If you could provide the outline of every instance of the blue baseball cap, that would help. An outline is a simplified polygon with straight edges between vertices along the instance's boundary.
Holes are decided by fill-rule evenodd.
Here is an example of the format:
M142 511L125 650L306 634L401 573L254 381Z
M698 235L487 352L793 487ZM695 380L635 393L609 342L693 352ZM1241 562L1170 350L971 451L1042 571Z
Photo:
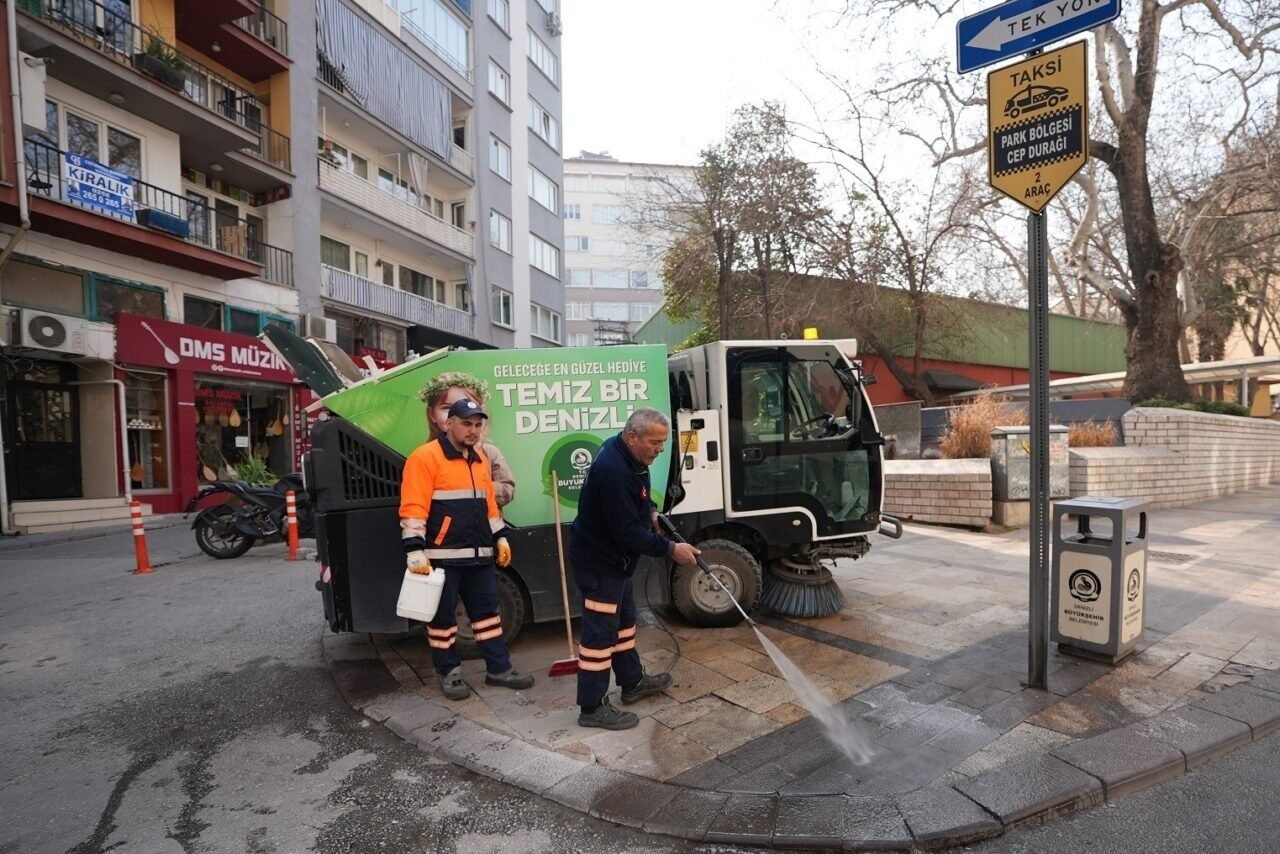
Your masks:
M478 404L474 401L468 398L461 398L453 403L448 410L448 417L453 418L465 418L476 417L489 418L488 413Z

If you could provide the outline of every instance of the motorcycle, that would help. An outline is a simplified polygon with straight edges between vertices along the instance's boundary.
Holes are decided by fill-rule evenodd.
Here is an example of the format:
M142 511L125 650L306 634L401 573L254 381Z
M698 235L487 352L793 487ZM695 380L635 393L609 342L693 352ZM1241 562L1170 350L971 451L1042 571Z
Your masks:
M188 503L183 519L196 511L200 502L212 495L225 494L229 497L223 502L200 510L192 524L198 546L205 554L218 559L232 559L243 555L256 543L283 542L287 537L287 491L294 491L299 538L314 537L314 522L312 508L300 476L292 473L281 478L274 486L252 486L242 481L216 481L203 487Z

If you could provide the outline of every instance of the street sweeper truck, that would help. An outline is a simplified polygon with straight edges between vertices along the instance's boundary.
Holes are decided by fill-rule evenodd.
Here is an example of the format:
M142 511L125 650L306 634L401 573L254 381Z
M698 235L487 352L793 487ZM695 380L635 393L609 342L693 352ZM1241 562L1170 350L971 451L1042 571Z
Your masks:
M404 568L398 516L400 477L405 458L429 437L428 409L466 395L482 402L490 414L488 439L505 457L515 482L514 497L502 508L515 560L499 573L502 622L509 643L526 622L563 619L553 501L557 500L566 541L582 484L601 443L620 430L631 410L646 406L670 413L673 427L666 451L652 466L652 498L685 538L699 546L719 585L698 569L653 560L637 569L637 591L649 605L672 604L691 624L729 626L743 619L726 590L749 611L760 606L791 617L833 614L843 603L830 569L836 560L866 555L871 533L902 534L898 521L883 515L883 445L852 340L719 341L667 356L664 347L635 346L510 350L439 350L386 371L359 369L336 347L271 327L263 336L320 398L303 473L314 505L325 616L333 631L402 632L411 627L395 610ZM460 640L468 634L460 614Z

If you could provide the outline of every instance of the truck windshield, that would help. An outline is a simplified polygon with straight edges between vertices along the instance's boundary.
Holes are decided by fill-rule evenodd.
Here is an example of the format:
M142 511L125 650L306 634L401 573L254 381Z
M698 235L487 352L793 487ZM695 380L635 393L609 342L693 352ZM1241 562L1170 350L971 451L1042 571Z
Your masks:
M744 509L761 509L792 501L813 510L822 536L861 530L863 513L878 505L879 478L871 478L870 455L879 451L862 445L856 420L867 407L855 404L855 395L861 400L862 390L827 360L795 358L794 354L758 351L737 362L738 381L730 402L731 416L738 415L743 453L741 457L740 506Z

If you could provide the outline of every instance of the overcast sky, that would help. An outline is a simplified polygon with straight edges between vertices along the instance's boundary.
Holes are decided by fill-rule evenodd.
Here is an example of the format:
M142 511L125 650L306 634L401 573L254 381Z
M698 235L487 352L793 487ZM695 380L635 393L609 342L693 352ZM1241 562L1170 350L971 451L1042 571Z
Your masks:
M797 34L808 22L780 22L773 0L562 0L564 31L563 42L564 156L576 156L580 150L607 151L622 160L692 164L699 150L722 135L731 111L741 104L770 98L803 106L796 82L813 74Z

